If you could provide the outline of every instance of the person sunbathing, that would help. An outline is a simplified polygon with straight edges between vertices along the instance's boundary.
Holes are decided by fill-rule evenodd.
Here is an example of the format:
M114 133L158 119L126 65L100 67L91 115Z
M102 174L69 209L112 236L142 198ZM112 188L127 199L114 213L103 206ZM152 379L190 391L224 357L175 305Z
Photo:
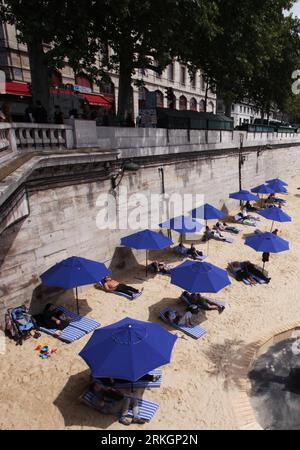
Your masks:
M93 383L90 387L90 391L94 394L91 401L94 407L98 409L102 414L109 415L115 415L119 416L119 422L124 425L137 424L144 424L145 420L140 418L140 413L137 399L128 397L118 390L113 388L107 388L103 387L96 383ZM133 413L133 417L131 420L128 416L129 409L132 409Z
M192 242L190 249L188 249L187 254L190 257L194 259L199 259L199 257L203 257L203 252L197 250L194 244Z
M167 320L172 324L191 328L195 326L192 319L193 315L194 315L198 314L199 310L199 308L195 305L191 305L195 307L193 308L189 307L187 311L181 316L176 312L178 311L172 310L168 311L166 315Z
M207 311L217 310L220 314L225 310L225 306L220 305L205 297L204 297L199 293L193 293L191 294L186 291L181 295L184 295L190 301L192 305L191 306L195 305L199 307L201 309Z
M239 229L235 227L229 226L224 222L224 223L217 222L215 226L214 225L215 230L220 231L226 231L237 234L241 231Z
M109 276L106 276L102 281L103 289L107 292L113 293L114 292L125 294L133 299L136 295L143 293L143 289L140 291L132 287L125 284L120 283Z
M54 336L60 336L62 331L70 324L71 318L69 318L60 310L52 303L48 303L45 308L38 321L42 321L41 325L46 328L51 329L56 329Z
M245 209L246 207L247 211L254 212L258 211L258 208L255 207L251 205L250 201L247 201L245 205Z
M180 255L185 256L187 255L188 249L180 242L177 247L174 248L175 252Z
M249 261L244 261L246 262L241 263L243 269L245 273L256 276L261 279L268 283L271 281L271 278L266 277L264 273L260 270L253 264Z
M161 273L162 274L170 274L171 267L166 264L163 262L161 262L155 261L151 263L148 268L149 271L154 273L157 274Z
M229 266L231 271L233 272L237 281L241 281L245 280L249 282L250 285L255 285L258 283L257 282L249 272L243 265L243 263L237 262L232 262Z

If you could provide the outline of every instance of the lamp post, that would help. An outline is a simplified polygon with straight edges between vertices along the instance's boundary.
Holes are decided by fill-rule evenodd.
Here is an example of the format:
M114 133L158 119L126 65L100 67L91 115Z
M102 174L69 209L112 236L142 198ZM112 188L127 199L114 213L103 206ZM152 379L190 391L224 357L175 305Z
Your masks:
M240 136L239 155L239 163L238 161L239 167L239 191L243 190L242 189L242 167L244 163L243 150L243 144L244 136L241 132L239 135ZM240 200L240 204L241 208L243 206L243 202L241 201Z

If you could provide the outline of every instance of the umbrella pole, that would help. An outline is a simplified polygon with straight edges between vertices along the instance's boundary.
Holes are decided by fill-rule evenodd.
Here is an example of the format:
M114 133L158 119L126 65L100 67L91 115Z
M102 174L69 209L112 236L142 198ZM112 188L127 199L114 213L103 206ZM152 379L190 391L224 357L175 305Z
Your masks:
M265 269L265 262L263 262L263 269L262 270L264 275Z
M272 222L271 231L270 229L271 233L273 231L274 221Z
M146 250L146 278L148 275L148 250Z
M78 293L78 289L76 286L76 297L77 311L78 316L79 314L79 306Z
M207 257L209 254L209 238L208 233L207 236ZM207 229L207 227L208 222L206 219L206 225L205 225ZM205 228L205 232L206 234L207 232Z

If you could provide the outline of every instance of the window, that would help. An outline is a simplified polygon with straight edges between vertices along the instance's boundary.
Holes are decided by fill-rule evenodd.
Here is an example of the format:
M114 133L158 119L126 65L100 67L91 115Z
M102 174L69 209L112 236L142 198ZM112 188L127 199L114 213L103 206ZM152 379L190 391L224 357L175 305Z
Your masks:
M167 70L168 75L166 76L168 76L168 80L170 81L174 81L174 63L170 63L168 67L168 72Z
M246 113L246 107L244 107L244 113Z
M181 96L179 99L179 110L187 110L187 100L185 96Z
M242 113L243 112L242 107L241 105L240 107L240 113Z
M163 93L161 91L157 90L156 93L156 107L159 108L163 108L164 106L164 100Z
M194 97L190 99L190 110L195 111L197 111L197 102L195 98Z
M205 101L203 100L201 100L199 104L199 111L201 112L205 112Z
M214 113L214 103L213 102L209 102L208 105L208 112L210 112Z
M235 109L235 105L233 103L232 105L232 111L236 110Z
M186 83L186 68L183 66L181 66L180 77L180 81L182 85L185 85Z
M196 75L194 74L190 76L191 87L194 89L196 89Z
M205 91L205 79L203 75L201 75L200 78L201 91Z
M139 90L139 110L141 110L145 108L146 97L148 90L144 87L140 87Z
M52 70L51 75L51 86L58 86L62 84L62 77L61 73L57 70Z
M88 90L92 91L92 84L88 77L84 75L80 75L75 77L75 84L79 86L87 89Z

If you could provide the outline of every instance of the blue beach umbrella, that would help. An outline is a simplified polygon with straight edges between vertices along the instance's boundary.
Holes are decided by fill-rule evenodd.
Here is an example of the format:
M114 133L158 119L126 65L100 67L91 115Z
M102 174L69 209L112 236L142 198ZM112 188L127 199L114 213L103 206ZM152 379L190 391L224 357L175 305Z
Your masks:
M289 242L277 236L270 232L263 233L259 232L246 238L245 244L253 249L258 252L267 253L278 253L283 252L289 250ZM264 270L265 263L264 261L263 270Z
M273 208L268 208L258 212L258 214L265 218L269 220L272 220L272 224L271 231L272 231L274 223L275 222L282 222L280 223L287 222L291 222L292 218L279 208L275 207L271 207Z
M217 267L209 263L201 262L187 261L171 270L171 284L175 285L192 293L202 292L203 293L216 293L231 284L227 271Z
M171 230L173 230L179 233L186 233L184 234L200 232L199 231L203 228L203 225L196 221L190 216L181 216L174 218L160 224L159 223L159 227L164 228Z
M225 215L222 211L217 209L213 206L209 204L205 204L201 206L192 210L191 213L192 217L204 220L207 222L209 220L220 219L224 217Z
M123 379L134 382L146 374L155 369L170 362L172 351L176 341L177 337L165 330L158 324L140 321L129 318L126 318L116 323L96 330L88 342L79 354L89 366L94 378L110 377L118 379Z
M274 183L279 183L283 185L284 186L289 186L287 185L289 184L284 181L278 178L276 178L266 181L267 184L273 183L276 182Z
M285 186L279 181L274 181L269 183L268 182L268 186L272 189L274 193L287 193L287 190Z
M128 236L121 239L121 245L131 248L136 249L142 250L146 250L146 273L147 275L148 257L148 250L156 250L163 249L169 247L173 244L172 240L158 233L148 229L133 234Z
M43 285L48 286L58 287L66 289L71 289L76 288L77 311L79 312L78 295L78 287L87 285L97 283L111 273L102 262L101 263L83 258L77 257L71 257L56 264L40 276Z
M270 186L266 184L263 184L251 189L251 192L259 194L270 194L274 193L274 192Z
M231 193L229 196L229 198L241 201L256 201L260 199L257 196L246 190L240 190L239 192Z

